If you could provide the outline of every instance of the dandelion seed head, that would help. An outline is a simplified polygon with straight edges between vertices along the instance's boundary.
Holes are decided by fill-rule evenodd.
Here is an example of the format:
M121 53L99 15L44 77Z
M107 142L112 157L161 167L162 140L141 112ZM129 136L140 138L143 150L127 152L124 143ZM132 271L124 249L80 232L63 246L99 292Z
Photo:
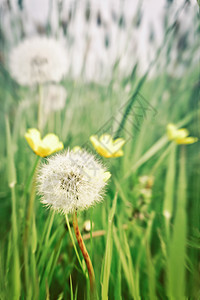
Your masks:
M34 37L25 40L16 47L12 51L10 55L10 70L13 77L19 84L24 85L32 85L51 81L55 82L59 82L66 73L67 69L67 63L66 54L64 49L62 45L57 41L52 38L42 37Z
M44 107L44 111L47 115L51 112L54 111L58 111L64 108L66 101L67 96L67 92L65 88L64 87L60 85L51 84L49 85L44 87L43 91L44 93L44 104L43 102Z
M55 210L65 213L71 213L77 210L84 210L94 205L102 200L103 191L106 184L105 179L105 168L91 155L84 150L77 152L69 151L63 154L59 154L47 159L47 163L42 165L38 173L38 192L42 197L42 203Z
M163 213L166 218L169 219L171 218L171 213L169 211L165 210Z
M90 220L86 220L83 225L83 227L84 231L89 232L91 231L91 221ZM92 228L94 228L94 222L92 222Z

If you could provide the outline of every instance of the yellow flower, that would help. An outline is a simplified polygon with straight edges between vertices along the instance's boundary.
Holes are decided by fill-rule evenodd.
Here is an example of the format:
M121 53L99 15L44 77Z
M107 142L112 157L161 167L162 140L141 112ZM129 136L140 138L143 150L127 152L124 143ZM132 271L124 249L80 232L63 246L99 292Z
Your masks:
M72 148L72 150L75 154L76 153L80 151L82 151L82 150L80 146L76 146Z
M41 139L41 135L39 131L37 129L33 128L31 129L30 129L26 132L25 137L29 145L34 152L41 157L45 157L50 155L53 153L63 149L63 143L59 141L59 138L55 135L51 133L46 135L43 139Z
M181 129L177 129L177 128L173 123L172 125L171 123L167 125L167 135L169 139L174 141L178 144L192 144L194 143L199 139L195 137L188 137L189 133L189 131L188 130L183 128Z
M106 182L108 181L111 176L111 174L108 170L107 172L104 172L103 177L103 181Z
M95 135L91 136L90 139L91 142L97 153L104 157L109 158L114 157L118 157L123 156L122 146L125 144L125 140L121 138L119 138L115 140L108 134L104 134L98 139L99 138Z

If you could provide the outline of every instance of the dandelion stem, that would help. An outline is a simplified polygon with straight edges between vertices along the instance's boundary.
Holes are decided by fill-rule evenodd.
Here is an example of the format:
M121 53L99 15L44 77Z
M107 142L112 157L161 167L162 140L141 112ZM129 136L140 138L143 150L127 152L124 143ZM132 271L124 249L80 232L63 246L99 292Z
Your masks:
M25 185L23 197L24 198L28 192L31 182L32 179L35 172L35 171L40 159L40 155L39 157L37 154L36 159L30 174L28 177L26 185Z
M90 233L90 238L91 252L91 261L93 261L93 234L92 236L93 232L93 208L91 208L90 221L90 227L91 225Z
M65 215L66 222L68 229L71 240L76 254L78 260L80 265L83 272L84 273L85 273L82 265L81 260L79 256L78 250L77 250L74 239L72 233L69 222L68 217L69 216Z
M31 220L32 214L34 208L35 192L35 177L34 175L33 179L31 191L30 197L28 205L26 219L24 235L24 245L28 244L27 243L28 237L28 233Z
M30 198L27 211L25 227L23 239L24 251L24 265L25 279L25 283L27 294L29 293L29 278L28 269L29 253L28 249L29 245L29 230L30 224L32 220L32 215L34 207L35 193L35 177L34 175L33 179L31 191Z
M93 267L88 253L86 248L82 237L79 228L77 218L77 212L75 212L73 216L73 226L77 240L79 246L85 260L88 271L90 282L90 299L93 300L97 299L96 292L95 276Z

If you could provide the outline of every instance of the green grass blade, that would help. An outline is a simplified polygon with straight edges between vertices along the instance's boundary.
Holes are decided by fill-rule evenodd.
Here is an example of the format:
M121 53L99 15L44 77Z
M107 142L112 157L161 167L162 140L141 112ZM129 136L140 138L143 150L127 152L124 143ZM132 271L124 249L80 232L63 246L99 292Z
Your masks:
M112 257L113 240L112 239L112 225L115 212L116 208L117 198L117 194L116 192L112 207L109 214L108 223L108 229L106 245L105 257L104 268L103 278L102 287L102 298L103 300L107 300L108 298L108 290L109 284L110 272Z
M126 179L131 173L136 171L140 166L146 162L159 151L167 144L168 140L169 139L165 136L164 136L161 138L144 154L142 156L130 169L127 173L126 173L124 178Z
M7 151L8 173L8 180L9 186L11 190L12 208L12 239L13 237L12 245L13 251L11 261L12 262L11 269L11 284L10 293L13 300L17 300L20 298L21 290L20 269L19 255L18 244L18 226L17 222L16 203L15 185L16 183L16 175L14 159L14 153L12 145L10 129L8 117L6 117L6 129Z
M138 293L138 289L136 286L138 283L138 278L136 278L135 273L135 271L132 262L130 251L130 249L126 240L126 239L122 241L118 238L116 229L114 226L113 235L114 241L119 255L124 273L129 289L131 296L136 300L140 300L139 294ZM134 275L135 277L135 282L134 279ZM122 246L123 244L123 248Z
M168 167L165 184L165 193L163 209L163 214L165 218L166 230L167 236L169 239L170 231L170 222L172 215L173 211L174 195L174 187L175 183L176 167L175 163L176 151L176 144L173 143L171 148L169 158Z
M150 249L149 243L148 242L146 246L147 262L147 268L148 280L149 298L150 300L154 300L157 299L156 292L156 271L154 267L154 266Z
M31 243L32 249L32 253L35 253L37 248L37 230L36 225L35 214L33 211L32 229L31 227L32 231L32 236Z
M40 258L40 257L42 253L44 242L45 240L45 245L47 245L49 241L49 237L50 231L52 227L53 222L55 214L55 211L50 211L50 212L44 226L44 229L41 237L38 242L39 243L37 252L37 256L36 257L38 263Z
M9 120L7 116L5 117L6 125L6 131L7 149L7 156L8 174L8 183L10 188L14 187L16 183L16 173L14 159L14 151L11 139L11 135L10 130Z
M73 295L73 292L72 279L70 274L70 288L71 300L75 299L74 298Z
M134 298L139 300L141 298L140 296L139 279L139 271L138 266L134 267L133 264L131 255L131 251L129 245L125 232L123 234L124 246L125 252L127 256L128 265L129 269L129 275L131 282L132 287L134 287Z
M117 274L116 283L114 291L114 295L115 299L117 299L122 300L122 296L120 295L122 295L121 286L121 279L122 281L121 274L121 262L120 260L116 262L117 264Z
M51 283L52 278L58 259L59 255L61 250L63 237L65 235L62 235L58 241L47 263L43 268L45 268L45 269L41 278L40 283L40 295L41 299L44 298L44 294L46 289Z
M168 295L169 299L173 299L180 300L185 299L185 271L186 249L186 240L187 228L186 205L186 181L185 158L185 150L184 146L181 146L180 168L179 175L178 189L177 198L177 205L175 218L174 223L173 235L171 241L169 254L168 269Z

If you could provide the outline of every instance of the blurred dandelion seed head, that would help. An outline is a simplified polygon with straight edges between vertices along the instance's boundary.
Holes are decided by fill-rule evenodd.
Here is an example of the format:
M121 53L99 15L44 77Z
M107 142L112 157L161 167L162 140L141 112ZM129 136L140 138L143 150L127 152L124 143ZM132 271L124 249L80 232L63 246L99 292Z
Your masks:
M63 86L59 85L51 84L52 85L45 86L43 90L44 94L44 104L43 102L44 107L44 111L47 115L52 112L54 111L58 111L64 108L66 101L67 96L67 92L65 88Z
M52 81L55 82L59 82L63 77L66 73L67 69L67 60L65 50L61 44L57 41L52 38L42 37L33 37L35 38L26 39L15 48L12 51L10 55L10 72L13 77L19 84L24 85L30 85L39 84Z
M169 219L171 218L171 213L169 211L165 210L164 213L163 213L166 218Z
M91 221L90 220L86 220L83 225L83 227L84 231L89 232L91 231ZM94 228L94 222L92 222L92 228Z
M101 201L102 199L103 189L106 185L105 174L107 173L101 164L90 154L84 150L77 152L69 151L63 154L58 154L48 159L47 164L43 164L40 169L37 177L38 185L38 192L42 197L42 203L53 209L63 213L71 213L77 210L83 210L88 208Z

